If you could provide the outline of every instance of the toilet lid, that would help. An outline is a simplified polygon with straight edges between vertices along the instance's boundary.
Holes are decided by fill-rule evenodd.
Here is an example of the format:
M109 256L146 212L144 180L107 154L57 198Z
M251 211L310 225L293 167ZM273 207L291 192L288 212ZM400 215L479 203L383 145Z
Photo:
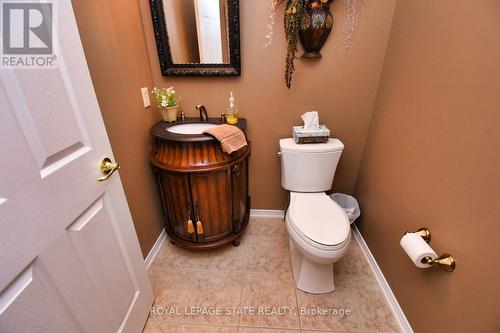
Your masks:
M341 244L348 238L350 225L348 218L340 206L324 193L293 193L291 199L289 210L290 220L298 231L314 242L322 245L333 246Z

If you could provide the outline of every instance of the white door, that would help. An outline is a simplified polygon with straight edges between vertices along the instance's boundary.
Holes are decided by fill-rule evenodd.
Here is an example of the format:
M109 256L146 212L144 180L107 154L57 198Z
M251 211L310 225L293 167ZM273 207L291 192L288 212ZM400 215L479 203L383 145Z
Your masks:
M195 8L198 43L200 58L200 63L223 63L222 51L220 10L219 5L219 0L194 0Z
M117 172L106 181L96 182L97 178L103 176L98 167L101 158L108 157L114 161L86 63L70 0L56 1L58 25L55 44L59 65L58 69L0 70L0 333L63 332L140 332L148 315L153 296L119 176Z

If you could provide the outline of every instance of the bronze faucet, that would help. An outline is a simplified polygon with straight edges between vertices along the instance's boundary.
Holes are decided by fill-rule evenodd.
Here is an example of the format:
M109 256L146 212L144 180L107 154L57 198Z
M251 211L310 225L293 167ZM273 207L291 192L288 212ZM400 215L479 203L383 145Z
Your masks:
M206 109L204 105L197 105L196 108L200 115L200 121L202 122L206 122L208 121L208 117Z

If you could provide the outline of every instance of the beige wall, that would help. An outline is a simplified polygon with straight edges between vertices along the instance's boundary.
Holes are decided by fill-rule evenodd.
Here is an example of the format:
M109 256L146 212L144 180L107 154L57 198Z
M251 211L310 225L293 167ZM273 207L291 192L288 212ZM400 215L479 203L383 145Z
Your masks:
M146 55L146 49L138 3L133 1L73 0L74 9L87 61L98 100L115 157L121 166L120 174L144 257L148 253L163 228L159 202L148 158L151 142L148 131L150 126L160 118L159 114L148 109L144 110L140 93L140 87L152 87L153 82L149 65Z
M426 1L398 0L381 82L356 189L363 213L361 230L415 332L435 333L448 332L500 332L500 263L498 245L500 214L500 16L500 2L493 0L471 1ZM451 252L457 260L457 270L451 274L435 268L422 270L413 266L398 244L404 231L416 229L421 226L428 226L433 234L431 244L438 253Z
M334 29L322 51L323 57L320 61L307 63L297 61L292 90L285 87L283 76L286 47L282 21L282 5L276 18L274 45L268 49L264 49L267 21L270 1L240 1L242 66L242 76L238 78L178 78L161 76L153 35L148 0L140 0L154 84L160 87L173 85L182 96L182 108L188 116L196 116L195 105L206 104L209 116L216 117L228 107L229 92L234 91L241 116L248 119L248 135L252 143L252 154L250 160L250 190L252 198L252 208L282 209L284 201L284 193L280 185L280 163L277 155L279 138L291 137L291 126L301 124L300 115L307 110L316 110L320 112L321 122L326 124L332 131L332 135L343 141L346 147L341 159L334 185L337 190L349 193L353 190L375 97L391 24L395 0L385 1L367 1L366 14L350 50L344 50L342 42L343 3L337 0L333 6L335 20Z

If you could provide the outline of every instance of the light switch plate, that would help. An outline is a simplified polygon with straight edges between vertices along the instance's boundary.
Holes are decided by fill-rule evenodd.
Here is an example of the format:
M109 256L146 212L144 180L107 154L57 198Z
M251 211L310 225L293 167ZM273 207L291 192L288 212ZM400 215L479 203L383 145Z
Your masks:
M151 104L149 96L148 88L147 87L143 87L142 89L141 87L141 92L143 100L144 106L144 108L146 108L150 106Z

